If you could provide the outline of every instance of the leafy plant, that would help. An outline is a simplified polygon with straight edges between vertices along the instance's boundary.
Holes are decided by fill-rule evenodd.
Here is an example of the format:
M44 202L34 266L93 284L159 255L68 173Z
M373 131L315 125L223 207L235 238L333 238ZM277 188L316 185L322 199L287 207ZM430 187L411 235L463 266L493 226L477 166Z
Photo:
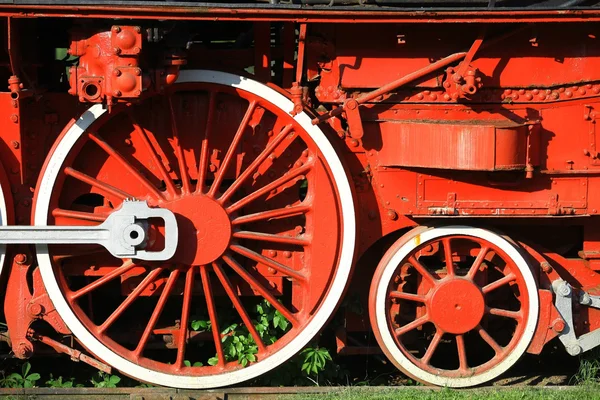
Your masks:
M199 361L192 363L188 360L184 360L184 365L187 367L198 367L203 366L203 363Z
M12 373L1 380L0 381L0 386L8 388L30 388L34 387L36 382L40 379L40 373L30 373L31 365L28 361L22 364L21 373Z
M320 373L325 370L326 365L328 361L332 362L332 358L329 352L326 348L312 347L308 347L301 351L300 354L303 358L303 364L300 370L310 376L311 375L317 376Z
M99 388L116 388L121 379L118 375L112 375L99 371L96 376L92 377L90 381L94 387Z
M46 387L57 388L65 388L80 387L84 385L75 385L73 376L68 380L63 380L62 376L57 377L59 378L54 378L52 374L50 374L50 378L45 382Z

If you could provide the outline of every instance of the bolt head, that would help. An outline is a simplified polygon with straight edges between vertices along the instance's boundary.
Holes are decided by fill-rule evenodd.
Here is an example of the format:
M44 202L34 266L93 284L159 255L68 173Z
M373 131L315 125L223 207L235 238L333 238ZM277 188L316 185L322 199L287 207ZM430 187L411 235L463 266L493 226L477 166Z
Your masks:
M575 356L576 356L582 353L582 348L578 344L574 344L567 347L567 350L570 355Z
M115 33L119 33L121 30L122 29L118 26L112 26L111 31Z
M571 291L571 289L567 283L564 283L559 287L558 291L560 295L565 296L565 297L570 295Z
M14 260L17 264L22 265L26 263L27 262L27 258L26 254L21 253L16 255L15 254Z

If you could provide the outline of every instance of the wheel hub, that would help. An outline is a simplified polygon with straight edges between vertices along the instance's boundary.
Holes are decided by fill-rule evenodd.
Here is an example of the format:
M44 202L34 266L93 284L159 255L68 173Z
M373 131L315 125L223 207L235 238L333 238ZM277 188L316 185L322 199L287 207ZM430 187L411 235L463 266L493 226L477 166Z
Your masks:
M176 216L179 228L179 245L173 261L189 265L204 265L209 264L219 258L226 250L229 245L231 237L231 223L228 215L222 206L213 199L205 195L199 194L197 195L186 195L167 204L165 208L171 210Z
M480 323L485 311L485 304L483 295L480 290L476 285L465 279L461 278L455 278L440 284L435 288L430 301L430 312L432 321L441 329L445 332L456 334L463 334L473 329Z

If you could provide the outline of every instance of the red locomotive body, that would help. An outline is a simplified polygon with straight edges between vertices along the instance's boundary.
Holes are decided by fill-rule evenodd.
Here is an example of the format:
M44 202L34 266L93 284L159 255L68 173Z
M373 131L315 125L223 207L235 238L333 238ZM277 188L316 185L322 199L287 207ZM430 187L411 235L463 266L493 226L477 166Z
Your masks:
M572 356L600 345L600 133L595 130L600 101L600 8L589 2L534 2L513 7L510 2L461 1L417 4L402 0L388 4L218 4L139 2L0 5L6 51L1 69L9 89L0 94L0 218L7 340L18 358L27 358L48 347L105 370L113 368L144 382L185 388L210 388L246 381L279 366L305 346L327 323L343 298L360 298L365 312L346 312L347 323L337 331L338 351L349 355L373 351L350 340L355 332L372 331L382 351L404 373L427 384L461 387L484 384L508 370L525 352L539 354L546 343L557 337ZM231 329L242 330L253 346L243 356L224 351ZM274 337L259 320L255 309L270 306L281 323Z

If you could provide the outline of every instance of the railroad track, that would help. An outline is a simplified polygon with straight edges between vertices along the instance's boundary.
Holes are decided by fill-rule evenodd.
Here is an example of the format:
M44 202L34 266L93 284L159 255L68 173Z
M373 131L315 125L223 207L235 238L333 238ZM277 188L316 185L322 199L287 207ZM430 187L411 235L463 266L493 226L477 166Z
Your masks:
M35 388L13 389L0 389L0 399L28 400L41 399L56 400L60 399L79 400L172 400L246 400L279 399L283 397L303 399L310 395L314 396L327 394L340 393L350 390L359 390L368 394L383 393L393 391L431 391L442 390L442 388L425 386L384 386L362 387L327 386L322 387L253 387L207 390L186 390L166 388ZM535 388L536 390L551 391L575 391L581 388L577 386L544 386ZM475 389L463 389L463 391L505 391L514 390L514 386L488 386Z

